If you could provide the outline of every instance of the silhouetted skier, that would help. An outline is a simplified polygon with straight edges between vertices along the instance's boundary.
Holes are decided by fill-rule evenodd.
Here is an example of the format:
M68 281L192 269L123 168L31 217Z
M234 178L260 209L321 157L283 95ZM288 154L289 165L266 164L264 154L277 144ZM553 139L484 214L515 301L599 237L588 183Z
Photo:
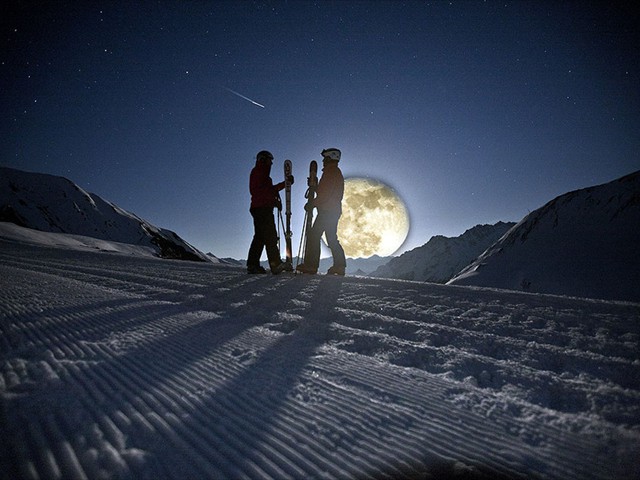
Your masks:
M335 148L322 150L323 162L323 172L318 184L314 201L306 205L310 215L313 208L317 208L317 215L307 236L304 262L297 266L297 270L306 273L315 274L318 269L320 257L320 243L323 232L333 257L333 266L328 270L328 274L345 275L346 261L344 252L337 235L337 226L342 212L341 205L344 192L344 178L338 164L341 157L341 151Z
M251 170L249 186L251 197L251 203L250 212L253 218L254 228L254 234L248 254L247 265L247 272L251 274L266 273L265 269L260 266L260 260L264 248L266 247L267 255L272 274L280 274L288 265L282 261L278 247L278 240L273 209L279 205L280 200L278 192L286 186L284 181L274 185L270 173L274 157L269 151L263 150L257 154L255 167ZM293 175L289 179L293 185Z

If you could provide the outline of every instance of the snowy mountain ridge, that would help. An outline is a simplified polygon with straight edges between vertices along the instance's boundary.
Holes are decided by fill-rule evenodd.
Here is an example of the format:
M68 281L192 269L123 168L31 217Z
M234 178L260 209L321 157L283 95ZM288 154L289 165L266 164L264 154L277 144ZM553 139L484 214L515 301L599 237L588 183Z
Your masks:
M390 260L387 264L380 267L373 272L370 276L409 280L445 283L492 245L510 229L515 223L498 222L494 225L478 225L469 229L459 236L451 238L439 235L433 237L425 244Z
M528 215L495 244L448 283L458 285L482 286L605 299L640 301L640 170L608 183L575 191L559 196Z
M26 172L0 166L0 221L11 223L43 232L64 233L124 244L129 244L149 249L159 257L195 261L212 261L209 257L186 242L175 233L155 226L131 213L126 211L94 194L89 193L68 179L54 175Z
M350 259L348 274L366 274L374 270L371 276L430 282L503 288L514 290L616 300L640 301L640 171L606 184L574 191L560 196L528 215L517 225L501 222L494 225L479 225L454 238L435 236L424 245L382 264L386 258ZM28 241L36 239L43 244L135 254L237 265L242 263L199 252L173 232L159 228L83 189L66 178L0 167L0 221L39 231L38 235L31 236ZM16 228L2 229L3 238L19 241L30 236ZM69 238L53 238L61 233L67 234Z

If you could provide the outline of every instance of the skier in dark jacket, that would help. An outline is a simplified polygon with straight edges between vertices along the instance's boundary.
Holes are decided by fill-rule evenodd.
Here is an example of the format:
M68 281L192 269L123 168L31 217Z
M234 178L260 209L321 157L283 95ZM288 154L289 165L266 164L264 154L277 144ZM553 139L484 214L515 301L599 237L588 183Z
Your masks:
M254 228L254 236L249 250L247 262L247 271L252 274L259 273L266 273L265 269L260 266L260 259L265 246L268 260L272 274L278 274L288 268L288 264L282 262L277 244L277 235L273 209L279 205L280 201L278 192L286 186L284 181L274 185L270 173L274 156L264 149L257 154L255 167L251 170L249 186L251 197L251 203L250 212L253 218ZM293 185L293 175L289 178Z
M322 150L323 162L323 172L317 187L315 200L307 208L311 210L315 207L318 212L312 227L308 233L306 242L304 263L297 266L297 270L306 273L316 274L319 265L321 236L324 233L333 258L333 266L328 270L327 274L340 275L345 275L346 261L344 251L338 239L337 232L337 226L342 212L341 205L344 192L344 179L338 164L341 157L341 151L335 148Z

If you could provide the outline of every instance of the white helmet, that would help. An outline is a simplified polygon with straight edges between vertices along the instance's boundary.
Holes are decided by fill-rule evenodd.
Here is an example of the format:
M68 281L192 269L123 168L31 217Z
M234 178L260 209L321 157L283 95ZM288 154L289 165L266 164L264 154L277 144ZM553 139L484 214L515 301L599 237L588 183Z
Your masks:
M339 149L335 148L330 148L328 149L324 149L321 153L323 157L324 160L327 160L340 161L341 156L341 152Z

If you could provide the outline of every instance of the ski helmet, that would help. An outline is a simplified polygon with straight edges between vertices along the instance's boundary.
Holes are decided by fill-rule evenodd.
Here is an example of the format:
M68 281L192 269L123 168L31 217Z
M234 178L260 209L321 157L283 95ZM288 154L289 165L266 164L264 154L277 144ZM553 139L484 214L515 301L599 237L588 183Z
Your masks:
M341 156L341 152L339 149L335 148L330 148L328 149L324 149L321 153L323 157L324 160L327 160L340 161Z
M273 156L269 151L263 150L259 152L258 153L256 157L257 161L273 161Z

